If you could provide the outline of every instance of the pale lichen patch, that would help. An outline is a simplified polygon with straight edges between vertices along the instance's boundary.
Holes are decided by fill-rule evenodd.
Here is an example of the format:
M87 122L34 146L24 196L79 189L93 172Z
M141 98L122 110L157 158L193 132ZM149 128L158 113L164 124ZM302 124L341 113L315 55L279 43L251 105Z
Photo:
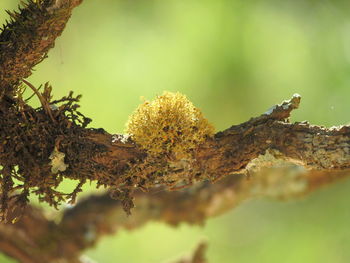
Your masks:
M269 149L266 153L254 159L247 165L246 169L248 173L252 178L252 186L250 191L252 195L259 195L276 198L287 198L293 196L302 194L308 188L308 182L305 177L306 169L303 163L289 158L285 158L279 151Z
M112 139L112 143L116 143L121 142L119 143L125 144L127 143L130 137L130 135L126 134L125 135L121 134L117 134L113 135Z
M273 112L277 107L277 105L275 105L273 106L267 110L264 114L267 115L269 115L273 113Z
M287 165L288 164L292 164L304 167L307 165L305 164L299 160L296 160L285 156L279 151L275 149L267 149L265 153L260 155L256 158L250 161L246 167L246 170L250 172L258 172L261 168L272 167L282 167Z
M309 147L308 145L309 151L305 152L305 155L307 158L317 160L313 165L317 168L334 168L341 167L345 164L349 162L350 156L349 154L348 139L346 136L340 136L334 139L330 136L321 134L317 134L310 140L309 138Z
M67 169L68 165L64 163L65 154L61 152L55 147L49 158L51 159L50 166L51 164L51 172L54 174L65 171Z

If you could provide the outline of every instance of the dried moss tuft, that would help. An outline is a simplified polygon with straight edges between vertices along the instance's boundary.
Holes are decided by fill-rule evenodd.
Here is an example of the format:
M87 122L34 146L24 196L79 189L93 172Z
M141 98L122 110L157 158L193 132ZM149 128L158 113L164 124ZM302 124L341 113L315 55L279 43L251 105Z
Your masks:
M52 100L51 92L52 88L49 84L45 84L41 93L35 88L42 104L40 108L33 108L26 103L28 99L23 99L24 85L19 89L15 98L19 103L8 108L0 106L0 221L12 221L11 217L17 217L29 201L29 194L37 195L39 200L57 208L61 202L74 202L76 196L81 190L82 185L93 176L91 172L93 163L89 162L90 158L81 150L83 144L88 154L93 154L98 146L85 140L86 127L91 120L78 112L80 96L74 97L72 91L69 95L57 100ZM72 193L61 193L57 188L64 178L76 179L79 183Z
M196 170L194 154L197 147L214 134L214 128L203 116L200 110L193 105L185 96L179 93L164 92L163 95L157 97L152 101L146 101L137 108L135 112L131 115L128 122L126 131L134 142L138 144L148 155L140 162L130 164L130 169L114 183L117 186L111 189L112 196L120 200L126 212L130 215L130 210L133 206L133 192L136 187L145 191L156 186L165 187L169 189L176 189L191 184L197 180L201 180L201 173Z
M29 77L31 75L33 67L47 57L47 53L54 45L55 39L60 36L71 14L73 8L81 2L80 0L68 1L38 0L25 0L20 2L19 11L7 11L9 17L0 30L0 100L4 97L8 97L12 98L16 93L16 89L20 84L21 79Z
M190 158L193 150L208 137L214 135L214 128L203 116L200 110L193 105L185 96L179 93L164 92L163 95L157 97L152 101L147 101L140 105L131 116L127 124L127 131L131 136L131 138L151 155L170 154L177 159L185 159Z

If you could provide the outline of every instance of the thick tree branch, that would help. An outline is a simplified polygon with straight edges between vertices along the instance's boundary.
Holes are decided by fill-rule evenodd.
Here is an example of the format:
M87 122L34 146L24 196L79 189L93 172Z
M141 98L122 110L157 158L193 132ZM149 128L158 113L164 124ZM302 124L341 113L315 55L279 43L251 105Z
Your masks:
M328 129L323 127L313 126L305 122L289 124L288 119L290 111L298 106L300 100L300 96L295 96L290 100L278 105L271 111L240 125L236 125L222 132L217 133L214 138L208 140L197 148L194 154L195 160L189 169L196 170L197 174L193 181L210 180L215 180L224 176L236 173L247 173L252 167L247 165L254 160L259 162L258 166L263 166L279 160L291 163L302 167L306 170L325 171L345 170L350 168L350 126ZM107 150L102 156L93 157L94 162L99 163L111 173L114 173L116 182L128 168L127 164L134 160L140 162L145 155L131 142L126 142L119 139L114 140L111 135L104 133L89 133L88 138L98 144L102 144ZM96 175L97 178L105 175Z
M251 120L241 125L234 126L210 139L196 151L196 170L202 172L198 179L221 179L218 183L203 182L182 191L169 192L162 187L158 193L145 193L140 191L135 194L137 205L131 218L126 216L119 201L112 200L108 195L91 197L71 209L67 210L59 224L48 221L41 215L37 218L37 210L27 207L27 218L23 218L17 225L1 225L0 231L3 238L0 247L2 251L25 262L50 262L62 258L78 262L81 251L95 244L102 235L112 233L121 228L129 229L141 226L150 220L159 220L174 225L181 222L200 223L209 217L220 214L230 209L243 200L259 195L277 198L288 198L308 193L324 185L349 175L348 134L348 127L335 130L330 130L298 123L294 124L279 120L276 116L287 117L281 109L289 110L300 97L295 97L283 107L276 107L274 111ZM145 154L131 142L125 142L121 136L112 136L98 130L90 130L86 133L87 143L90 139L101 146L95 149L104 149L100 155L91 155L91 159L99 165L94 166L92 179L98 180L113 172L117 174L128 169L131 160L143 161ZM30 235L31 221L41 222L40 230ZM26 260L27 251L21 248L26 248L32 253ZM310 150L314 153L321 150L321 154L311 154ZM334 148L334 141L341 144ZM34 251L40 251L36 259ZM332 155L337 154L338 158Z
M264 114L245 123L234 126L208 139L193 151L193 159L189 161L175 160L162 155L158 158L149 159L146 152L124 135L111 135L100 129L87 129L78 125L74 116L68 121L64 109L71 111L69 102L61 106L50 116L44 111L30 111L19 122L18 131L10 119L2 119L3 136L0 151L0 159L3 166L4 182L11 179L14 170L6 167L18 165L23 174L24 185L18 185L24 190L19 200L22 204L28 194L28 187L38 187L38 194L43 196L42 200L54 205L68 197L74 200L82 184L87 180L95 180L98 184L119 190L127 186L127 191L139 189L146 190L161 186L165 176L176 188L189 186L197 182L217 180L225 176L237 173L249 174L262 167L277 163L285 163L299 167L301 171L334 171L350 169L350 126L331 129L310 125L306 122L290 124L287 119L292 109L298 106L301 97L296 95L290 101L286 101ZM51 188L58 185L63 177L80 180L76 190L71 195L64 195ZM128 210L131 206L132 196L119 191L119 197ZM10 182L2 185L5 193L18 189L11 180ZM298 174L290 180L302 181L304 176ZM12 142L7 140L12 134L20 134ZM33 141L38 143L29 146L23 141ZM5 206L9 195L3 197L3 206ZM30 128L23 132L22 123ZM308 187L307 180L299 184ZM16 115L17 120L23 115ZM20 145L24 150L17 150ZM5 129L11 125L12 130ZM51 117L58 121L52 122Z
M307 122L289 124L288 118L292 110L298 107L301 98L297 94L290 100L274 107L264 114L245 123L234 126L207 139L194 147L193 142L189 141L190 149L181 148L182 139L167 136L167 131L162 130L162 141L166 144L157 155L138 145L129 138L122 135L111 135L100 129L86 129L89 120L76 111L78 98L73 98L71 94L62 100L51 101L51 87L46 84L43 94L38 94L44 107L35 110L21 98L21 94L17 92L17 104L1 108L0 113L0 163L3 167L1 179L2 194L0 205L5 219L8 203L13 197L20 206L24 205L30 192L34 191L42 200L56 207L61 201L69 199L73 202L83 183L89 180L95 180L100 185L111 187L114 191L113 195L123 200L124 209L129 210L132 206L132 192L137 189L147 190L155 187L164 186L175 189L185 187L204 180L214 181L225 176L236 173L248 174L260 167L272 162L283 160L294 163L306 170L342 170L350 168L349 153L349 126L332 129L309 125ZM71 13L72 8L82 1L59 0L55 1L44 0L35 2L30 1L20 14L12 14L13 19L0 34L1 46L0 73L3 96L14 90L20 79L30 74L30 69L44 57L48 49L53 46L54 40L62 31ZM55 190L64 177L79 180L77 188L70 194L61 193ZM174 152L168 151L177 143L177 149L183 149L180 159ZM189 102L185 102L184 107L192 107ZM179 102L180 106L182 97L178 96ZM152 135L161 131L151 131ZM183 109L175 108L179 113ZM180 130L179 136L184 137ZM189 126L189 132L194 127ZM177 120L181 121L180 114ZM24 182L19 184L14 181Z

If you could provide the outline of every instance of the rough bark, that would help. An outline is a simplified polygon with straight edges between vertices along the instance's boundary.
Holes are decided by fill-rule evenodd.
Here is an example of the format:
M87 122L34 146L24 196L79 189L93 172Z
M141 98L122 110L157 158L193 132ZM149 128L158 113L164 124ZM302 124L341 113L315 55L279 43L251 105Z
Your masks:
M61 34L72 11L81 1L65 0L30 1L17 13L9 13L12 19L0 33L0 164L2 168L0 172L0 218L12 222L24 210L24 215L16 224L0 223L0 250L22 262L84 262L80 256L83 250L95 244L101 236L113 233L120 228L137 228L151 220L158 220L174 225L184 222L200 224L207 218L227 211L245 199L257 196L266 196L281 199L291 198L306 194L324 185L337 181L350 175L350 126L328 128L310 125L306 122L290 123L288 119L292 110L299 106L300 96L295 94L292 99L275 106L265 113L242 124L233 126L208 138L191 152L191 159L184 161L174 160L167 156L149 157L148 152L125 135L109 134L102 129L86 128L89 120L77 111L77 99L70 95L60 100L51 100L51 87L47 84L41 93L27 81L23 81L37 94L43 106L35 110L22 98L21 87L22 79L29 76L33 67L46 57L48 51L54 44L54 40ZM47 218L40 209L27 205L29 192L37 194L40 200L54 206L69 200L73 204L82 184L89 180L97 182L99 186L109 187L113 196L117 196L120 201L113 200L108 195L92 196L65 211L60 223ZM77 187L70 195L55 190L64 177L79 180ZM123 210L131 210L134 196L136 206L128 218ZM160 183L165 176L173 181L170 185Z

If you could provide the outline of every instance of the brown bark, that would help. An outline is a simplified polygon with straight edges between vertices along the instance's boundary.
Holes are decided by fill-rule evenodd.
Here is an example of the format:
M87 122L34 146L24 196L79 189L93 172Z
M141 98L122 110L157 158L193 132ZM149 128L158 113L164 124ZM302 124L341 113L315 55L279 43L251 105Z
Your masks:
M290 100L274 107L267 112L240 125L235 125L207 140L191 152L193 159L183 162L162 156L150 159L147 152L125 136L108 134L102 129L86 128L87 119L77 112L76 99L70 95L62 100L51 101L50 88L47 84L43 93L39 93L43 108L33 109L21 97L18 87L22 79L29 76L33 67L43 59L63 30L73 8L80 4L80 0L35 1L31 1L18 13L10 14L12 19L0 34L0 160L1 210L8 219L17 218L19 211L26 203L30 191L34 191L40 199L54 206L70 198L73 203L83 183L89 180L116 190L121 201L112 200L108 195L92 196L64 212L62 219L59 223L45 217L41 210L30 206L24 207L25 215L16 224L0 223L0 250L22 262L82 262L80 255L83 250L95 244L102 235L113 233L120 228L129 229L139 227L149 220L159 220L175 226L181 222L202 223L206 218L220 214L239 204L244 199L261 196L283 199L307 194L320 187L350 175L350 125L331 129L311 125L306 122L290 123L288 119L291 111L299 106L300 96L296 95ZM63 194L55 190L64 177L79 180L77 188L70 194ZM159 183L164 176L171 179L173 188L186 188L179 191L169 191L169 185ZM125 215L123 208L131 209L133 190L136 205L130 218Z
M274 108L271 113L262 115L242 124L233 126L225 131L217 133L214 138L208 140L197 148L194 154L195 161L189 169L197 169L196 181L215 180L224 176L237 173L248 173L250 169L248 164L260 156L266 156L266 152L270 154L270 160L260 161L259 166L264 166L273 161L280 160L302 167L308 171L320 172L346 170L350 168L350 126L329 129L311 125L306 122L296 123L289 123L288 118L291 110L299 106L300 96L294 96L291 101L286 101ZM138 160L140 163L145 155L131 142L122 143L118 140L113 141L112 135L104 134L89 133L88 138L98 144L102 144L108 150L101 156L93 157L93 160L109 171L125 171L129 168L124 166L132 160ZM96 177L103 177L102 171L96 170Z

